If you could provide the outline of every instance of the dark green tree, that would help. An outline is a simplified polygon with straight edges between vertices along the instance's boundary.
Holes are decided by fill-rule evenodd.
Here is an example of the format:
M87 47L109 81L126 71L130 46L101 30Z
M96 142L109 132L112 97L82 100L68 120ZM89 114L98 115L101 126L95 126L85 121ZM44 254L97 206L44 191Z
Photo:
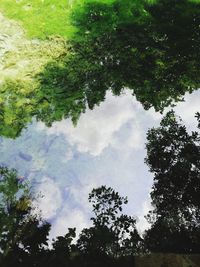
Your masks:
M86 95L90 106L90 99L95 102L95 95L104 95L106 90L111 89L114 93L118 94L126 87L132 89L138 100L147 108L152 106L157 110L161 110L172 102L179 100L184 93L199 88L199 49L198 45L200 36L200 3L196 1L161 0L155 1L153 5L149 1L127 0L123 1L117 0L105 2L89 1L82 8L79 6L74 11L72 17L72 21L77 28L77 33L74 39L74 49L86 67L85 72Z
M91 109L105 99L106 93L109 89L117 96L127 88L131 89L136 97L143 105L147 109L153 106L156 111L161 111L166 107L182 99L185 93L198 89L200 85L199 64L200 49L198 44L200 40L200 3L196 1L182 0L169 0L147 1L129 0L97 1L87 1L83 4L75 6L72 10L71 19L72 23L76 28L76 33L71 41L71 51L59 61L48 64L44 73L40 75L41 90L51 103L48 107L53 111L49 122L56 118L72 117L75 122L81 113L85 111L87 106ZM42 116L43 109L39 115Z
M45 254L45 246L47 246L48 234L50 229L50 225L42 220L39 215L33 213L33 204L32 206L33 197L29 185L18 176L16 170L12 169L11 170L5 167L0 167L0 262L2 267L23 266L41 266L42 261L41 260L42 255Z
M133 217L122 214L122 208L123 204L127 204L127 197L121 197L118 192L109 187L103 186L92 190L92 191L89 195L89 200L92 204L93 208L93 212L95 216L90 219L93 221L93 226L89 228L82 231L78 240L77 245L81 253L84 257L89 259L89 261L93 261L93 265L97 261L96 263L107 264L111 261L118 259L121 257L134 255L138 253L140 248L141 243L141 239L136 229L135 225L136 221Z
M76 245L72 244L73 239L76 237L75 228L70 228L69 227L67 235L66 233L65 236L58 236L52 243L52 249L48 251L49 255L49 256L47 260L48 264L49 267L55 267L57 266L62 267L73 266L74 261L75 263L75 258L78 254L77 253Z
M199 45L200 39L200 2L193 0L157 0L153 1L143 0L113 0L105 1L89 0L73 5L71 13L71 23L76 30L72 38L68 42L64 53L45 66L43 71L35 77L35 84L14 84L8 81L0 87L0 134L9 137L17 137L25 125L30 122L32 117L42 120L49 126L55 121L65 118L71 118L75 124L80 116L87 108L93 109L95 105L99 105L105 99L107 90L111 90L115 95L119 95L129 88L146 110L153 106L156 111L162 111L165 107L183 99L186 92L191 92L200 88L200 49Z
M172 111L167 113L161 122L160 127L149 130L147 136L147 155L146 162L154 176L154 182L151 194L153 209L147 217L152 227L146 232L145 240L146 246L150 251L157 252L192 253L200 253L200 239L200 136L199 131L189 133L186 128L176 116L174 112ZM197 115L198 122L200 122L199 113Z

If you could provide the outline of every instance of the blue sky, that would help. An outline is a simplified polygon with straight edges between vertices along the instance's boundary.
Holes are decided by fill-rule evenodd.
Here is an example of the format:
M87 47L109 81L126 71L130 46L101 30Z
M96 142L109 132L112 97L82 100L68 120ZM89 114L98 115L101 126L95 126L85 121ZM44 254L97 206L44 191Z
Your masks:
M129 202L125 210L128 214L135 215L138 219L138 227L142 230L148 225L143 217L150 207L149 193L152 183L152 176L144 162L145 152L146 133L149 128L158 126L162 116L152 110L145 111L128 90L121 96L115 97L108 93L105 101L93 110L89 110L80 117L77 127L73 126L70 120L64 120L60 122L55 122L52 127L48 128L42 122L34 122L25 129L20 137L14 140L2 138L0 143L1 163L17 169L19 173L31 181L35 192L40 192L43 197L37 199L37 203L42 213L43 217L52 223L51 237L65 234L68 227L77 227L78 231L90 225L91 207L88 202L88 194L92 188L104 185L108 185L119 191L121 195L128 196ZM189 129L195 129L196 123L194 116L195 112L200 110L200 92L196 92L190 95L186 95L185 102L178 103L175 109Z

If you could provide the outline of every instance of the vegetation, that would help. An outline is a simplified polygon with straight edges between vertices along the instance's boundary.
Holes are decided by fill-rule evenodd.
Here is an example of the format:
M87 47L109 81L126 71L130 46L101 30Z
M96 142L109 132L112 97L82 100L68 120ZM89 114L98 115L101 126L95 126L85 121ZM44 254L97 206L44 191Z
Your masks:
M70 52L60 60L49 63L39 77L40 90L49 100L51 109L57 118L70 117L76 122L80 114L88 107L92 109L97 105L104 101L107 90L112 90L113 94L118 95L127 88L131 89L136 97L143 105L146 110L153 106L156 111L162 111L166 106L173 105L177 101L181 100L186 92L191 92L199 88L199 40L200 4L187 1L159 1L152 5L146 3L142 1L108 1L104 2L90 1L81 6L75 6L71 15L71 22L77 30L72 39ZM51 117L49 123L56 118Z
M50 225L46 222L44 222L38 214L33 214L33 204L32 206L33 196L30 190L30 186L22 179L24 178L18 176L16 170L10 170L5 167L1 167L0 170L0 237L0 265L5 267L18 266L26 266L30 263L34 262L37 263L39 257L45 251L43 246L47 245L47 235L50 229Z
M129 256L139 253L141 240L135 225L137 221L132 217L122 214L122 205L127 203L127 198L121 197L113 189L103 186L93 190L89 196L89 200L92 204L95 217L91 218L93 222L93 226L88 229L84 229L80 235L79 239L77 243L78 247L83 255L87 258L89 262L99 259L101 262L101 259L109 260L109 257L115 259L125 256Z
M93 209L92 226L82 230L76 242L72 242L76 236L75 228L70 228L65 236L60 236L53 240L51 249L47 245L50 224L42 220L40 216L32 212L33 208L32 204L33 196L27 183L17 175L16 170L10 170L4 167L0 167L0 260L1 266L9 267L14 266L32 266L39 267L46 263L50 266L70 267L81 266L89 267L112 266L171 266L198 266L199 257L200 233L199 195L200 191L200 140L199 131L188 133L185 126L176 117L175 113L171 111L163 118L160 127L149 130L147 136L147 154L146 163L154 174L154 182L151 194L153 210L146 216L152 226L141 236L138 232L136 226L136 219L123 213L123 207L128 201L126 197L122 197L114 189L104 186L94 189L88 196ZM197 112L198 128L200 128L200 114Z
M27 124L31 122L33 117L37 117L39 119L44 120L46 114L46 124L48 122L50 115L48 112L53 103L49 103L49 101L45 95L39 90L39 86L38 82L34 79L34 75L41 71L44 65L49 59L53 57L57 57L62 54L65 47L65 42L61 39L57 40L51 41L51 45L48 43L41 45L39 49L37 49L38 55L34 55L34 49L31 54L26 51L29 58L28 64L21 71L19 68L20 73L16 76L12 77L12 75L6 77L0 88L0 135L7 137L14 138L18 137L21 133L22 129L26 127ZM51 122L62 118L63 114L62 113L59 119L53 112L52 116L54 116ZM41 54L40 61L38 64L38 58ZM17 69L17 61L16 65L11 66ZM53 55L52 53L52 49L55 48ZM23 62L23 57L19 60ZM14 57L10 55L11 59Z
M146 162L150 168L150 171L154 173L154 184L151 194L153 211L148 214L148 219L152 225L146 234L146 245L148 249L154 252L196 253L200 253L199 245L200 239L200 203L199 199L200 191L200 131L188 133L185 126L176 120L175 112L169 112L163 120L159 128L150 130L147 135L147 155ZM200 130L200 114L197 114L198 124Z
M69 15L68 16L71 5L70 3L75 1L65 0L58 0L60 1L52 0L33 0L35 1L25 0L14 1L12 0L4 0L0 2L0 8L6 16L17 21L21 22L23 26L26 31L28 37L33 38L45 39L52 35L59 35L64 37L68 37L72 34L73 30L69 23L68 19Z
M94 0L70 2L62 1L17 1L5 0L0 2L0 9L10 18L16 19L21 22L29 37L44 39L36 42L29 40L19 50L19 54L7 53L5 69L15 66L14 58L20 55L20 63L22 67L18 69L23 75L18 77L9 71L0 85L0 135L16 138L33 117L44 122L49 126L55 121L70 117L76 124L80 115L88 108L92 109L105 100L106 92L110 89L114 95L120 95L128 87L147 110L151 107L161 112L167 107L183 99L185 92L192 92L200 87L200 46L200 1L159 0L155 1L123 0L96 1ZM188 133L186 128L172 110L163 118L160 127L149 130L147 134L147 155L146 162L154 176L154 182L151 194L153 209L146 216L152 227L141 236L137 231L135 218L122 213L123 205L127 203L127 199L111 188L104 186L94 189L88 196L93 208L92 226L82 230L76 242L73 242L76 235L75 229L69 229L65 236L56 238L52 244L52 248L48 248L49 223L42 220L41 216L33 212L33 195L28 184L19 178L16 171L0 166L0 265L4 267L21 266L39 267L44 265L65 267L82 266L88 267L113 266L128 266L136 264L136 259L145 266L144 254L159 253L173 253L186 255L200 253L200 200L200 140L199 131ZM152 263L171 267L172 263L165 258ZM200 114L197 112L198 128L200 128ZM191 258L183 264L191 265ZM30 62L25 60L33 56ZM25 45L30 48L24 50Z
M5 48L5 54L3 54L0 71L0 135L8 137L14 138L20 135L21 131L32 119L40 109L46 105L46 103L40 103L43 97L39 91L37 80L33 78L43 70L44 66L50 61L59 57L68 50L66 42L62 37L53 37L43 41L37 41L27 40L19 27L14 23L9 24L5 17L2 22L2 26L5 28L2 39L6 42L11 42L15 49L8 52L6 52L6 45ZM19 36L14 32L19 31Z
M147 108L152 106L157 110L161 110L175 100L180 100L182 95L187 91L191 91L199 87L198 73L199 67L198 53L199 19L199 4L186 1L176 3L176 1L159 1L153 5L149 5L144 2L130 1L126 0L125 2L118 1L102 2L89 2L74 8L71 16L72 24L78 29L72 40L71 50L60 59L48 64L39 79L40 84L39 90L46 102L44 111L39 108L33 113L40 114L36 117L45 121L50 125L53 121L72 116L73 121L77 121L80 114L85 111L87 105L91 108L105 99L106 91L111 89L114 94L120 94L124 87L131 88L139 101ZM33 97L37 102L37 94ZM169 21L167 13L171 14ZM51 114L50 119L47 114Z
M104 100L106 91L111 89L114 94L119 94L124 88L128 88L132 89L135 96L143 105L147 109L153 106L157 111L161 111L167 106L181 99L186 92L191 92L199 87L199 45L200 3L195 3L188 1L163 0L157 1L153 4L143 1L129 1L131 0L120 1L119 0L108 2L90 1L82 7L75 7L71 15L72 23L77 29L76 33L73 38L73 46L75 55L72 62L79 62L78 66L83 66L85 71L85 76L81 75L79 68L77 77L80 77L80 83L85 93L85 97L90 108Z
M10 134L10 138L19 135L23 125L34 116L39 120L43 121L49 126L55 121L70 117L76 123L81 113L88 108L92 109L105 100L106 92L110 89L115 95L119 95L127 88L131 89L137 100L141 102L146 110L153 106L156 111L162 112L166 106L170 106L183 99L185 93L197 90L200 86L199 60L200 50L199 45L200 27L200 3L196 1L183 0L185 1L167 0L151 1L113 0L111 1L79 1L75 3L70 11L70 24L74 30L68 41L67 49L57 57L50 58L42 69L33 75L33 85L37 88L31 96L26 96L29 106L22 124L16 120L21 120L20 112L16 112L14 127L20 125L19 129ZM43 1L40 7L46 13L51 6L49 1ZM14 109L7 111L3 106L1 113L2 117L6 117L5 111L10 117ZM52 17L44 16L40 13L42 18L47 19ZM24 5L23 1L19 1L18 5ZM34 1L35 5L39 6L40 2ZM21 7L19 14L25 12ZM3 102L7 103L3 95ZM21 94L18 95L21 103ZM53 13L56 17L57 10ZM58 25L54 24L51 20L51 25ZM62 20L60 26L62 30ZM32 108L30 113L30 104Z
M141 239L135 227L135 219L125 215L121 214L122 209L122 205L127 203L127 199L122 197L111 188L101 187L93 190L89 196L89 201L93 203L93 211L95 216L92 220L94 225L90 228L82 231L76 245L72 244L72 241L76 235L74 229L69 229L69 231L65 236L56 238L52 244L52 249L47 248L48 235L51 225L43 221L39 215L34 213L32 204L33 198L29 186L18 176L16 171L1 167L0 170L0 196L1 200L0 211L0 262L1 266L9 267L14 266L43 266L44 262L48 262L48 266L57 266L58 262L60 267L69 266L80 266L81 261L86 266L99 266L98 260L107 264L112 264L117 263L120 257L134 254L134 252L139 251L139 243Z

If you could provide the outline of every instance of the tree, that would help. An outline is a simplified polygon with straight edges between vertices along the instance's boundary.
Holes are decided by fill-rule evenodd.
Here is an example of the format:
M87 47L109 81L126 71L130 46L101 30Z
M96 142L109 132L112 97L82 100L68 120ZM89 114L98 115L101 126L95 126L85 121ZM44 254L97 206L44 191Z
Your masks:
M130 88L135 96L143 105L147 109L153 106L159 112L175 101L181 100L185 93L198 89L200 84L199 76L199 59L200 51L198 46L200 35L200 3L196 1L182 0L184 1L170 0L148 1L128 0L123 1L114 0L112 1L86 1L80 5L75 5L72 11L71 20L76 29L76 33L71 41L71 53L64 57L61 64L57 62L47 65L47 71L41 77L42 90L49 92L53 98L55 107L60 106L62 102L57 102L57 94L62 94L63 101L72 100L71 95L75 95L73 107L78 101L83 111L87 105L91 109L105 99L106 91L111 89L114 94L119 95L126 88ZM52 72L60 74L46 84L47 79Z
M147 247L150 251L163 252L188 253L199 253L200 239L200 136L198 131L188 133L186 128L181 121L177 119L174 112L170 111L166 115L161 122L160 127L149 130L147 134L147 153L146 164L150 167L150 171L154 173L154 182L151 194L153 209L148 215L148 219L152 225L150 229L146 232L145 242ZM197 114L198 124L200 121L199 113Z
M24 82L8 80L5 83L1 84L0 89L0 135L5 137L14 138L19 136L23 128L25 128L27 124L31 122L35 108L36 102L34 85L30 82Z
M33 213L33 208L32 203L33 197L31 193L29 185L22 178L18 177L16 170L12 169L10 170L6 167L0 167L0 239L0 261L1 265L6 267L19 266L41 266L41 257L44 252L44 248L47 244L47 236L50 229L50 225L42 220L39 215Z
M71 23L75 29L74 34L67 43L65 52L48 63L41 72L34 77L34 87L31 83L27 85L22 84L14 85L10 83L2 85L0 100L0 118L1 122L0 133L5 136L14 137L18 136L25 125L34 117L44 122L49 126L55 121L65 118L71 118L75 125L81 115L88 107L92 109L106 99L106 93L109 89L117 96L129 88L146 109L153 107L157 111L163 111L166 106L173 105L178 101L182 100L186 92L192 92L200 87L200 59L200 49L199 45L200 39L200 2L193 0L157 0L153 1L143 0L115 0L103 1L87 0L73 5L70 17Z
M122 214L122 205L127 203L127 197L121 197L118 192L114 191L111 187L102 186L93 190L89 195L89 200L92 204L93 208L93 212L95 216L90 219L93 221L93 226L88 229L84 229L81 233L79 238L77 242L77 245L83 255L90 260L96 260L99 264L103 262L108 264L108 262L120 258L118 257L131 256L137 254L140 247L141 239L136 229L135 225L136 221L133 217Z
M52 250L49 250L49 256L47 260L48 264L50 267L54 267L59 266L59 267L72 266L72 262L75 261L74 259L76 255L77 254L73 255L76 250L76 246L73 244L72 243L73 239L76 237L75 228L69 228L68 231L69 232L64 235L66 236L59 236L54 239L52 243Z

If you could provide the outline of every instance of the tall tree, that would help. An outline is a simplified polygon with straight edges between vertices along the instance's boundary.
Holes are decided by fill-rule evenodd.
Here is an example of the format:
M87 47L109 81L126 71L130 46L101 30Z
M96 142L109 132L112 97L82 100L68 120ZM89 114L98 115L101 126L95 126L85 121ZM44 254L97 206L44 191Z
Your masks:
M52 243L52 249L48 251L49 255L49 256L46 262L47 262L49 267L57 267L55 266L63 267L76 266L75 264L76 250L77 252L76 245L74 244L72 244L72 242L76 236L75 229L76 228L69 228L68 231L69 232L64 235L66 236L59 236L54 239Z
M175 114L172 110L162 119L160 127L149 130L147 136L147 155L146 162L154 176L154 182L151 194L153 210L147 215L152 227L147 231L145 240L147 248L152 251L161 252L192 253L200 253L200 239L200 135L199 131L189 133L186 128L178 118L176 118ZM200 121L199 113L197 114L198 124Z
M2 266L10 267L15 266L40 266L40 257L44 252L44 248L47 244L47 237L50 229L50 225L42 220L37 214L33 214L33 208L32 203L33 197L31 193L29 185L18 176L16 170L12 169L10 170L5 167L0 167L0 262Z
M127 197L121 197L118 192L109 187L103 186L92 190L92 191L89 195L89 200L92 204L93 208L93 212L95 216L90 219L93 221L93 226L88 229L84 229L81 233L77 243L78 247L83 255L88 256L90 260L98 259L101 264L103 260L106 262L112 259L116 259L123 256L129 256L137 254L140 248L141 239L138 233L135 225L136 221L133 217L122 214L122 208L123 204L127 204Z

